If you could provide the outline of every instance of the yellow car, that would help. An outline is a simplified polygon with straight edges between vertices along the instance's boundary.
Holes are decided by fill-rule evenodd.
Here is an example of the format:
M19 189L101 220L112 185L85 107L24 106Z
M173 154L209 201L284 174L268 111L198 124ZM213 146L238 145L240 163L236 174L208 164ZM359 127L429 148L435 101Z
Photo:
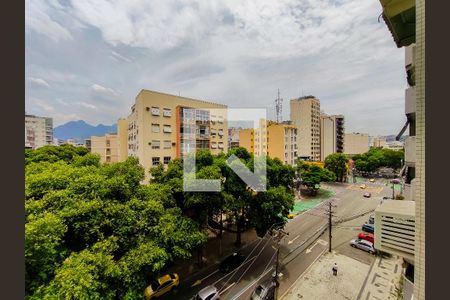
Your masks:
M375 179L371 178L373 179L368 180L371 182L375 182Z
M291 213L289 213L287 217L289 218L287 219L293 219L295 216L295 214Z
M364 184L360 185L361 190L362 189L365 189L367 187L365 186L367 185Z
M174 273L170 274L167 274L161 277L156 280L152 281L150 285L145 289L144 294L146 300L148 300L153 299L162 295L170 291L179 285L179 278L178 274Z

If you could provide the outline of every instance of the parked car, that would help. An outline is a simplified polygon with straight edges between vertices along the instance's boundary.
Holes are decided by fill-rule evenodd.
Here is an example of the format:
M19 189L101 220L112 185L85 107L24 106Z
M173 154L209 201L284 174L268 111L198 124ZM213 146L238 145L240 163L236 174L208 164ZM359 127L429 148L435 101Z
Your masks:
M199 291L197 295L192 298L194 300L216 300L220 299L219 296L219 292L217 288L214 286L210 285Z
M374 235L371 233L364 232L360 232L358 235L358 239L369 241L369 242L374 243Z
M360 239L352 239L350 243L351 246L368 252L375 255L376 251L372 243L368 241Z
M370 224L374 224L374 215L371 215L369 218L369 222L368 223Z
M246 257L242 255L238 252L234 252L234 253L223 260L219 267L219 270L223 273L227 273L235 269L241 265L244 261Z
M366 223L362 226L362 230L366 232L373 233L374 233L374 226L375 225Z
M252 294L251 299L252 300L273 300L275 295L275 285L274 281L270 279L258 285Z
M361 184L360 187L361 189L365 189L366 188L366 184Z
M372 197L371 196L371 193L369 192L367 192L363 194L363 197L368 198Z
M167 274L158 278L158 279L152 281L150 285L145 289L144 294L146 300L154 299L155 298L167 293L168 292L172 290L179 285L179 278L178 274L174 273L170 274Z
M375 180L376 179L372 178L368 181L373 182L375 182Z

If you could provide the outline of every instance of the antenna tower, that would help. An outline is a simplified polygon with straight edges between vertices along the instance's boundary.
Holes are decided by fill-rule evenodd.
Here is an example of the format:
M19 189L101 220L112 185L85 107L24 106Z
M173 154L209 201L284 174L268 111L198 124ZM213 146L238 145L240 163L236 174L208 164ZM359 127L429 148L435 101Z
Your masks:
M276 119L277 123L283 122L282 121L282 104L283 100L284 99L280 98L280 92L278 88L278 96L275 100L276 108Z

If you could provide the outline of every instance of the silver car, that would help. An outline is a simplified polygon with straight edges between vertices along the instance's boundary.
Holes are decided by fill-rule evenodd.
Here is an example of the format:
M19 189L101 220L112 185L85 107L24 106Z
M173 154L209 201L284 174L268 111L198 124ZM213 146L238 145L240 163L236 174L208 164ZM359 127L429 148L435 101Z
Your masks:
M268 280L258 285L252 294L251 299L252 300L272 300L274 299L275 289L275 284L273 280Z
M359 239L354 239L350 241L350 245L353 247L358 248L362 250L366 251L372 254L376 254L376 250L371 242L365 240Z
M219 298L219 293L216 287L211 285L209 286L208 286L199 291L199 293L192 299L197 300L218 300Z

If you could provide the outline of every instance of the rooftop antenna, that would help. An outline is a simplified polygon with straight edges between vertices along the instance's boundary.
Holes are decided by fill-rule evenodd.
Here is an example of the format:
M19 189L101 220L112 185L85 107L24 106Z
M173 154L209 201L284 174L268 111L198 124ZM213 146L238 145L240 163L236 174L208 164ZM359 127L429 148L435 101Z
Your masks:
M281 98L280 97L280 92L278 88L278 96L275 100L276 108L276 117L277 123L280 123L282 120L282 103L283 99Z

